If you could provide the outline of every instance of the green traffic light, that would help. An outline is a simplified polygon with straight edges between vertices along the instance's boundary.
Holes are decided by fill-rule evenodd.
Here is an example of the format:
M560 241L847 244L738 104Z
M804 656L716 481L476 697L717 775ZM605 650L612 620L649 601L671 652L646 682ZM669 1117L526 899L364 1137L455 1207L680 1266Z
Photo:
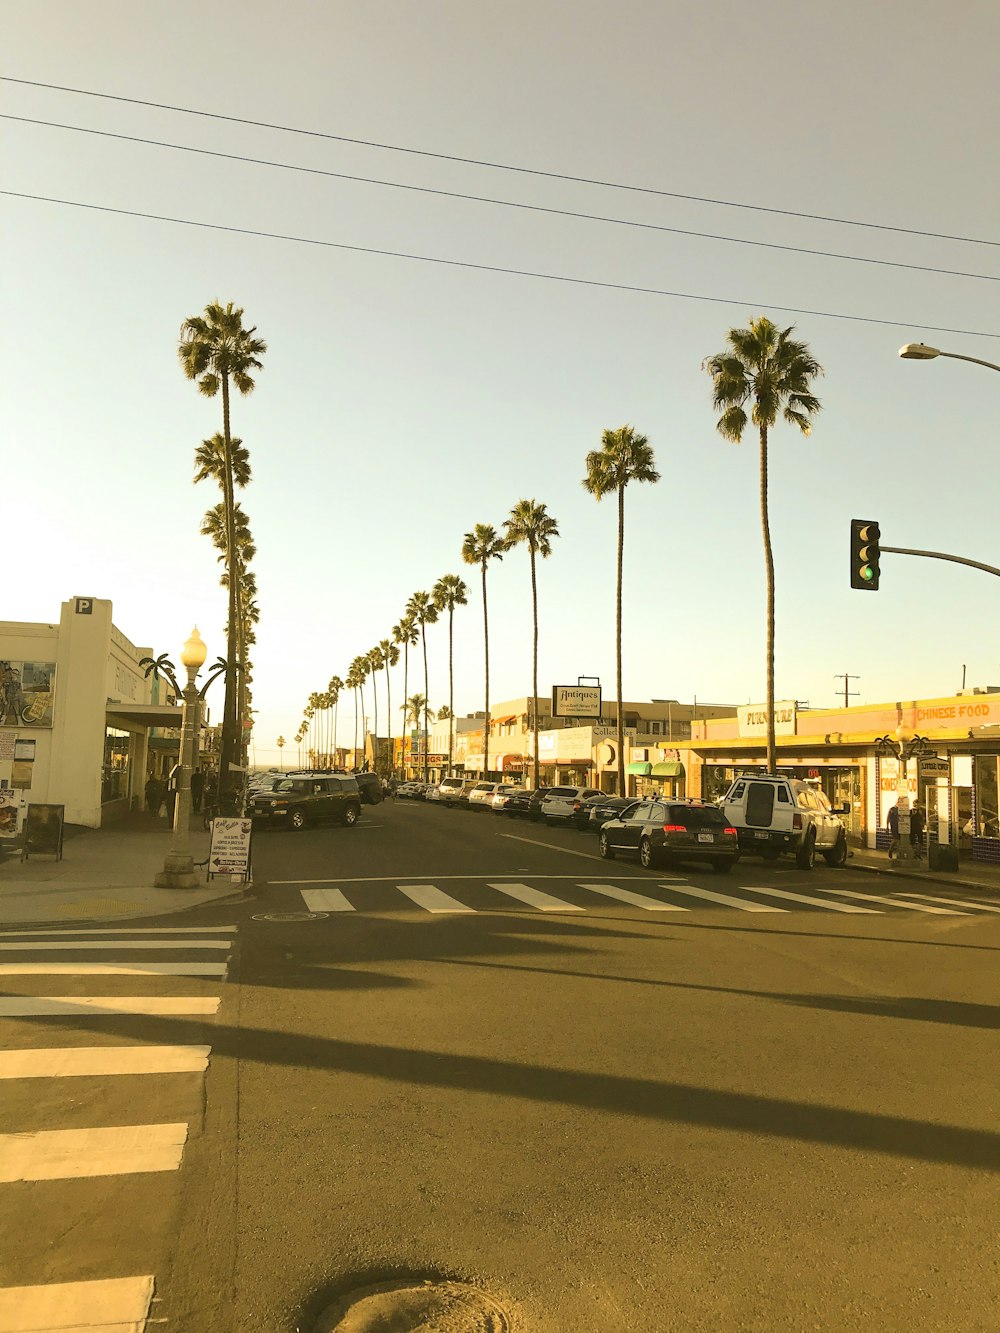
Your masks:
M870 565L863 565L860 570L860 575L866 582L870 582L873 578L873 571Z

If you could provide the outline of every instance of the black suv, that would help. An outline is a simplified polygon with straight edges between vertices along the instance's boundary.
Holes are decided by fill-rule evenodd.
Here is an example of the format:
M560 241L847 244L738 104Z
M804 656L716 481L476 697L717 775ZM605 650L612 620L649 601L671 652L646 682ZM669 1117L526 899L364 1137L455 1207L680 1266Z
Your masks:
M255 794L250 805L250 813L255 823L263 825L282 826L300 830L308 824L328 820L338 821L352 827L360 817L361 797L358 783L352 775L317 774L308 776L292 776L281 779L272 790Z
M738 860L740 855L737 831L718 807L690 798L661 798L653 800L644 800L605 823L600 830L599 847L601 858L612 859L618 854L638 852L640 863L646 868L672 861L707 860L715 871L726 874Z
M357 784L362 802L366 804L378 804L383 800L382 793L381 779L375 772L356 772L351 775Z

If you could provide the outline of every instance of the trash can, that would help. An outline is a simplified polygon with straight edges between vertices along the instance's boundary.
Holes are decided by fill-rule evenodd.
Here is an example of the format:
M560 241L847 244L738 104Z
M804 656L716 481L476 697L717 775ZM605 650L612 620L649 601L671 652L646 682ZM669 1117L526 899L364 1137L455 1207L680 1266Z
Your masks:
M933 870L956 872L959 868L958 859L958 850L956 846L949 844L931 843L929 849L929 868Z

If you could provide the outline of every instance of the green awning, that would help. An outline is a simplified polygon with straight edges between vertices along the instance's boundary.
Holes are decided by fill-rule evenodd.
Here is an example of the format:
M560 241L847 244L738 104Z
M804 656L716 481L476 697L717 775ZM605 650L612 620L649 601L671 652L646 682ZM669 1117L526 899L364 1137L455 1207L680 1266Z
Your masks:
M633 762L628 765L627 772L634 775L649 776L652 771L652 765L648 762Z
M680 777L684 775L684 767L682 763L675 761L667 761L655 764L652 768L652 776L659 777Z

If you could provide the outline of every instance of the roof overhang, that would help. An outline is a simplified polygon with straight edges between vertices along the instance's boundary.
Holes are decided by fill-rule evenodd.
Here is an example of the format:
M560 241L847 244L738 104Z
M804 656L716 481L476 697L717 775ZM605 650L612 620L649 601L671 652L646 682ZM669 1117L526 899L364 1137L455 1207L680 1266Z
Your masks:
M141 731L157 727L181 728L183 709L174 705L121 702L108 702L106 709L106 725L126 730Z

